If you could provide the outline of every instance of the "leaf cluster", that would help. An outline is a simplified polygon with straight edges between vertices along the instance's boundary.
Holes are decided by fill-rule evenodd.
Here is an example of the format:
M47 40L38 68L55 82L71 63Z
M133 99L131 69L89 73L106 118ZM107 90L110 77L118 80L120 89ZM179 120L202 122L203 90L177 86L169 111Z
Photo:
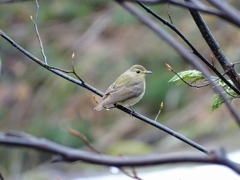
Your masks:
M188 71L184 71L180 72L167 82L176 82L178 86L184 84L184 81L189 83L192 84L196 84L198 81L203 80L204 80L204 78L201 72L196 70L186 70Z
M200 81L203 81L208 82L204 77L200 71L194 70L186 70L188 71L183 71L178 73L171 78L168 82L176 82L177 87L178 86L184 84L186 84L192 87L191 85L193 85ZM212 80L216 82L217 84L217 85L221 86L224 92L223 93L225 94L229 101L231 101L239 97L227 84L217 77L213 76L212 75ZM211 110L213 111L219 108L223 105L224 101L223 100L218 93L214 95L215 97L213 103L211 106ZM227 81L230 82L233 86L233 82L230 80ZM198 87L202 87L204 86L200 86ZM198 88L197 85L196 87Z

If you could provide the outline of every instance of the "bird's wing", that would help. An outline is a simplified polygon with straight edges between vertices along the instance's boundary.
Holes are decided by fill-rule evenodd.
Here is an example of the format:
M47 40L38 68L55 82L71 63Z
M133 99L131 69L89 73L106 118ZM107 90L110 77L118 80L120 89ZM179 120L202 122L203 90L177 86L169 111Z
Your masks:
M126 87L123 85L115 86L115 84L112 84L107 90L100 103L104 106L110 105L129 99L138 96L143 93L144 89L144 82L140 81L131 84Z

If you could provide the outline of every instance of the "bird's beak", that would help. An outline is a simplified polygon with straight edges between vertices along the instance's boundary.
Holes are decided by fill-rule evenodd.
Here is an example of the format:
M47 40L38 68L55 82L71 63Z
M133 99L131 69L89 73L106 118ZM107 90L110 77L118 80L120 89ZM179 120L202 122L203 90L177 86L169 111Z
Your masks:
M152 72L150 71L146 71L145 74L152 74Z

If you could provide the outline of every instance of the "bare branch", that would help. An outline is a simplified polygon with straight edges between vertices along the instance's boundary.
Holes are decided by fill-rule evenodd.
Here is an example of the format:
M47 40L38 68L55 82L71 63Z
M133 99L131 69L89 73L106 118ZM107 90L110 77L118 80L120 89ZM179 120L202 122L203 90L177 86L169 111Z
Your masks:
M100 96L104 96L102 92L86 83L84 83L67 75L60 70L58 70L54 68L52 68L45 64L37 58L24 49L11 39L2 31L0 29L0 35L11 44L21 52L31 59L32 60L41 66L61 77L84 88ZM129 114L134 117L147 123L157 128L162 130L170 135L171 135L180 140L199 150L202 152L206 153L210 152L207 149L191 140L178 133L159 123L136 112L132 112L132 110L128 108L126 108L120 105L116 105L116 107L124 112Z
M198 155L194 154L182 155L160 155L156 154L154 155L127 157L115 157L101 154L101 155L94 153L78 150L62 145L53 142L49 140L32 136L25 133L18 132L14 132L8 134L0 133L0 144L3 144L9 146L23 147L33 149L58 155L60 157L62 157L58 159L65 162L70 162L81 161L92 164L101 165L120 167L141 167L139 166L145 167L149 166L158 165L182 163L202 163L223 165L230 168L236 172L236 173L240 174L240 165L232 161L227 158L224 151L214 151L208 155Z
M228 1L211 0L209 0L207 1L216 7L216 8L221 10L225 15L228 18L234 22L234 24L240 26L240 15L239 11L238 11L233 7L229 5L230 4L226 2Z
M0 180L4 180L3 176L0 171Z
M220 17L224 15L223 14L221 11L215 10L209 8L199 1L195 2L193 2L183 3L178 0L174 1L176 0L139 0L139 2L146 4L152 5L164 3L169 3L180 7L193 9L194 10L198 10L204 13L209 14L215 15ZM136 0L127 0L133 2Z
M31 1L29 0L0 0L0 3L11 3L18 2Z
M204 20L199 12L194 10L189 9L190 12L203 37L212 51L218 61L222 67L224 71L229 77L237 88L240 90L240 77L238 74L238 73L234 67L233 63L231 63L222 50L217 42L209 29L204 21ZM190 0L186 0L184 1L188 1ZM238 94L240 95L239 93L236 94Z
M103 96L103 93L97 89L93 87L86 83L84 83L67 75L64 73L62 72L65 71L58 68L52 67L47 65L27 51L20 46L9 37L2 31L0 29L0 36L1 36L21 52L24 54L32 60L41 66L52 72L61 77L67 80L85 88L94 93L100 96Z
M166 3L170 3L177 6L190 9L199 11L203 13L214 15L219 17L239 27L240 27L239 12L228 4L226 1L223 5L222 1L216 0L207 0L218 8L218 10L214 10L210 9L202 3L201 2L197 0L185 3L182 3L177 0L140 0L140 2L147 4L151 4L151 5L155 4ZM129 0L127 1L132 1L134 2L136 0ZM226 12L230 12L229 14Z
M190 47L195 55L199 58L222 80L234 91L238 94L240 94L240 90L235 87L223 76L221 74L214 66L213 64L212 64L204 57L202 55L192 44L177 28L177 27L170 23L166 20L159 16L155 13L149 8L140 2L141 1L135 0L140 6L153 16L160 21L165 25L172 29L175 33L181 37L186 44Z
M69 133L81 139L88 148L94 152L98 154L103 154L95 148L83 134L71 128L69 128ZM135 169L133 167L131 168L133 172L133 175L132 175L126 171L123 167L118 168L126 175L132 178L136 179L140 179L137 175Z
M219 94L227 106L229 110L233 116L237 124L240 126L240 118L236 110L233 106L228 100L222 92L220 87L216 85L216 83L211 79L211 75L207 69L200 63L196 57L191 54L186 52L185 48L174 38L167 32L155 22L150 18L137 9L133 4L128 3L124 1L116 0L120 5L137 18L143 23L156 34L164 40L176 50L185 60L191 64L197 69L203 73L203 74L209 82L213 85L213 89Z

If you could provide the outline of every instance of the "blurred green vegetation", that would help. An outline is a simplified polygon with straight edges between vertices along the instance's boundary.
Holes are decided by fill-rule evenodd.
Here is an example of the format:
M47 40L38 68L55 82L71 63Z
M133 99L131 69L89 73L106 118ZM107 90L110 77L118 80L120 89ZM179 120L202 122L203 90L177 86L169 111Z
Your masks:
M210 148L225 144L216 139L226 132L226 137L237 134L237 127L229 123L231 118L224 107L211 114L211 103L214 97L209 87L197 90L184 86L178 87L173 83L167 83L175 75L167 69L165 63L169 64L178 72L194 68L184 62L182 58L169 46L115 3L111 1L87 0L76 1L70 0L61 0L57 1L40 1L39 24L39 30L49 64L64 69L71 69L71 53L75 53L74 66L79 76L87 83L103 91L124 71L134 64L141 64L154 73L147 77L147 87L145 97L133 108L138 112L154 119L158 112L160 103L164 101L164 107L158 121L196 141ZM84 146L82 141L68 133L68 128L73 128L85 135L102 153L118 154L121 148L125 149L123 153L128 154L145 154L153 152L162 153L179 151L183 148L194 151L193 149L160 131L125 114L116 110L95 112L93 109L96 105L92 99L92 93L49 72L30 60L1 38L0 43L0 57L2 61L2 72L0 82L0 131L7 132L13 130L20 130L36 136L46 138L61 144L79 148ZM21 3L8 3L0 5L0 27L6 34L32 54L43 60L39 44L30 15L35 19L36 7L34 0ZM23 149L17 150L0 146L0 170L6 176L12 176L25 172L38 165L49 160L51 155ZM239 61L240 52L238 48L240 44L240 33L238 29L215 17L203 15L214 35L226 54L232 62ZM185 9L170 6L170 13L175 24L206 58L210 59L210 52L189 14ZM151 8L168 20L167 5L159 5ZM181 41L171 30L166 27L164 28ZM236 149L236 145L228 145L229 149ZM235 102L235 106L239 106L239 102ZM215 62L216 68L220 66ZM186 51L190 50L186 46Z

